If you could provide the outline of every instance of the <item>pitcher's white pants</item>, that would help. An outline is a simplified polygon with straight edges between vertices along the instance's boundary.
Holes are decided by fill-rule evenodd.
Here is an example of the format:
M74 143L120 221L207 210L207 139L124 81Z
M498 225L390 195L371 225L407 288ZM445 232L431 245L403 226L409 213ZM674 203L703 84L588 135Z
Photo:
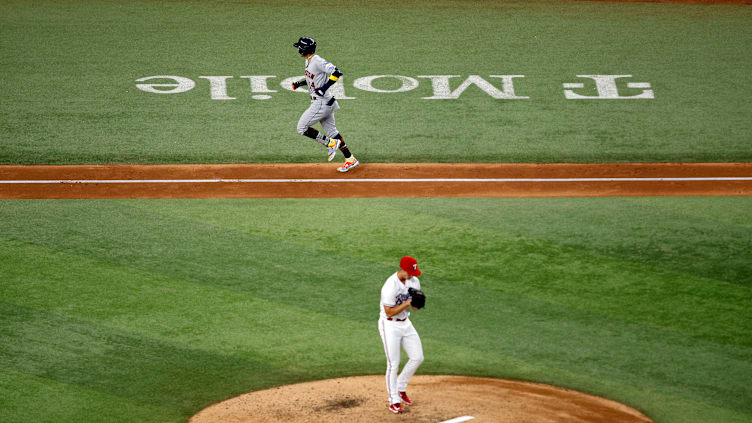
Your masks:
M396 321L389 321L382 317L378 324L387 360L386 377L386 385L390 404L400 403L399 391L406 392L409 381L424 359L421 341L419 336L409 319L402 322ZM400 348L404 349L409 358L398 377L400 360Z

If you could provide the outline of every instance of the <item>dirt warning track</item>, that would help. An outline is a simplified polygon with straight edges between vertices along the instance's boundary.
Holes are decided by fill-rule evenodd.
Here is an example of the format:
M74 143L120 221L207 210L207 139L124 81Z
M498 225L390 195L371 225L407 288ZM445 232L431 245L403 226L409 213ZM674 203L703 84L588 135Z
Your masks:
M0 199L99 199L122 198L367 198L390 197L582 197L607 196L752 196L752 163L634 163L590 164L510 164L489 163L457 164L418 163L410 164L365 163L345 174L337 172L333 164L170 165L124 165L0 166Z

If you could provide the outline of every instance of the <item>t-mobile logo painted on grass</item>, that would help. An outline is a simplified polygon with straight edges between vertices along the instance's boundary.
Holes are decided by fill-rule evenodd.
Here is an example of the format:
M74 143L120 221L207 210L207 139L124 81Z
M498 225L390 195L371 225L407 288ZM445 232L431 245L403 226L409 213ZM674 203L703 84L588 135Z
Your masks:
M642 82L627 82L627 88L636 89L642 89L641 94L623 96L619 94L616 82L617 78L631 78L633 75L577 75L578 78L589 78L594 80L598 95L594 96L582 95L578 94L571 90L567 89L564 90L565 98L570 99L654 99L654 91L646 88L651 88L650 83ZM574 88L581 89L585 87L585 83L564 83L563 88Z
M421 98L428 100L457 99L471 86L476 87L494 99L511 100L531 99L517 94L514 85L516 79L524 78L524 75L489 75L498 85L500 79L500 88L478 75L470 75L456 86L458 75L421 75L416 78L430 79L433 95ZM654 99L654 94L649 82L626 82L626 89L639 92L620 93L616 79L633 77L630 75L577 75L578 78L586 78L586 82L570 82L562 84L565 98L577 100L610 99L614 100L631 99ZM408 76L394 75L375 75L355 79L351 86L357 89L368 92L388 94L412 91L420 85L419 80ZM187 77L164 75L142 77L136 80L138 89L145 92L159 94L175 94L187 92L195 88L197 82ZM280 92L269 88L269 80L278 77L273 75L239 76L249 80L253 100L267 100L272 98L271 94ZM209 95L212 100L236 100L228 92L228 82L234 76L199 76L199 78L207 80L209 84ZM337 99L346 100L357 98L346 95L343 77L334 85L329 90ZM387 89L374 87L374 81L390 79L397 83L398 87ZM291 83L303 79L303 76L284 78L279 85L285 90L292 91ZM298 88L297 92L308 92L306 88ZM149 81L160 81L154 84ZM597 95L592 95L593 89ZM572 89L579 89L578 93Z

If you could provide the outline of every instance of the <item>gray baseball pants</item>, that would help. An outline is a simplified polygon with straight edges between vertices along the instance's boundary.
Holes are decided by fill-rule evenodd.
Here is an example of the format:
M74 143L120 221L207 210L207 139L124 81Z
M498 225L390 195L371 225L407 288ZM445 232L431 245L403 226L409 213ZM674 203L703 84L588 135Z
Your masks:
M329 138L339 134L335 124L334 111L339 109L338 101L334 101L332 105L327 105L328 100L322 99L316 99L311 101L310 105L300 118L297 125L297 130L302 136L307 129L318 122L320 122L323 129ZM322 144L327 145L326 139Z

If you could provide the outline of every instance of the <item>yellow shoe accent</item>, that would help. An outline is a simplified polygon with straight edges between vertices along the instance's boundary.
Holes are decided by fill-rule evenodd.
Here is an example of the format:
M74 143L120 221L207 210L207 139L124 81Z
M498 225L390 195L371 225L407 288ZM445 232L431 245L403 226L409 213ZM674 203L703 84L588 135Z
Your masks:
M336 169L338 170L338 171L343 173L347 172L358 165L359 165L359 161L353 156L351 156L351 158L346 161L345 161L344 165Z
M341 141L342 140L331 138L327 146L328 150L328 161L332 161L333 160L340 145Z

